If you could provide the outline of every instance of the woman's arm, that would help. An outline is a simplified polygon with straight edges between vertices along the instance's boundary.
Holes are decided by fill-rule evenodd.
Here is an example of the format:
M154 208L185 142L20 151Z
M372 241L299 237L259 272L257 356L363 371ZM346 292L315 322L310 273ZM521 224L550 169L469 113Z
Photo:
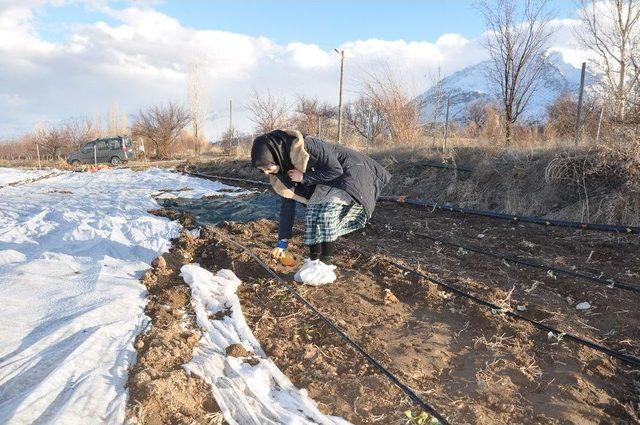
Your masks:
M312 169L308 168L305 172L303 178L302 183L306 185L313 185L320 184L334 180L343 174L343 169L336 154L335 149L321 141L314 140L306 143L306 147L309 154L314 160L314 165Z
M281 197L281 205L280 212L279 225L278 240L289 239L292 235L294 221L295 215L295 207L296 201L292 199L289 199Z

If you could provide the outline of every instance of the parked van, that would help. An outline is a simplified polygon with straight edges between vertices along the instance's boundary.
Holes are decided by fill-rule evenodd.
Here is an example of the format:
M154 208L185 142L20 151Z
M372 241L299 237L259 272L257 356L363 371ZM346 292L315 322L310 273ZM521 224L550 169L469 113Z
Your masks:
M79 152L73 153L68 156L67 161L70 165L91 164L95 162L102 163L109 163L115 166L122 164L122 163L136 158L136 153L133 147L133 144L130 138L126 136L117 136L115 137L100 138L85 144Z

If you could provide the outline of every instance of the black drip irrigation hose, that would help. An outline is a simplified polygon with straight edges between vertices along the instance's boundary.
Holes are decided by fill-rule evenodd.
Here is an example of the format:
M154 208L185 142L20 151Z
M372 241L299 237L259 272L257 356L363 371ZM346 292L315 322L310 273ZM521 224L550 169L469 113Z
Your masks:
M507 220L515 222L521 222L551 226L566 227L587 230L593 230L609 232L633 234L640 234L640 227L605 224L589 223L548 219L536 217L514 215L497 212L471 209L449 204L440 204L436 202L420 199L409 199L403 196L392 196L388 197L379 197L378 202L395 202L401 204L445 210L455 212L475 215Z
M491 257L500 259L517 264L529 267L552 271L556 273L587 280L593 282L603 285L609 288L616 288L631 291L636 293L640 293L640 287L616 281L612 279L607 279L569 270L538 263L531 261L489 251L436 238L419 232L413 233L418 236L441 244L459 248Z
M640 358L613 350L604 346L574 335L566 333L537 321L510 310L506 310L494 304L472 295L444 282L426 275L403 265L389 260L386 261L403 271L410 273L428 280L450 292L468 299L493 311L501 312L512 318L525 321L539 329L553 334L558 340L567 339L584 346L608 355L634 367L640 367Z
M566 333L510 310L506 310L494 304L467 293L455 287L388 259L390 264L402 270L426 279L457 295L462 296L494 311L502 312L509 317L525 321L539 329L553 334L559 340L564 338L579 344L608 355L632 366L640 367L640 358L613 350L604 346L571 334ZM411 399L436 418L441 418L436 411L420 398L409 388L403 384L383 366L367 353L356 343L306 300L247 248L219 233L223 237L233 244L247 251L251 257L255 260L283 285L301 302L317 314L326 323L370 362L383 373L396 385L404 391ZM202 174L198 177L211 178L217 178L212 176ZM381 202L390 199L380 198ZM409 203L405 199L400 203ZM198 176L199 173L188 173Z
M420 199L409 199L403 196L378 197L378 202L394 202L413 206L426 207L461 213L488 217L512 221L513 222L522 222L550 226L565 227L586 230L594 230L608 232L632 234L640 234L640 227L606 224L588 223L539 218L539 217L520 216L497 212L471 209L449 204L440 204L436 202ZM184 171L187 174L202 178L224 180L253 184L270 187L269 183L255 180L214 175L205 174L196 172Z
M424 165L430 167L445 169L460 171L467 172L473 172L473 169L467 167L455 166L450 165L446 164L437 163L429 161L425 161L427 162L422 162L419 164Z
M537 321L529 318L511 310L507 310L466 292L440 280L430 277L425 274L396 262L386 258L385 259L390 264L403 271L425 279L443 288L447 291L472 301L495 312L503 313L509 317L526 322L541 330L552 334L559 341L566 338L566 339L600 352L617 359L624 363L628 364L635 367L640 367L640 358L627 354L616 351L596 343L574 335L566 333ZM340 241L338 245L345 246ZM353 251L350 247L348 249Z
M383 374L395 385L400 389L414 402L422 409L434 417L443 425L450 423L430 405L426 402L377 360L363 349L358 343L353 340L343 331L298 292L257 256L252 250L218 231L214 230L218 236L245 252L285 288L300 302L315 314L327 325L369 362L373 366Z
M385 258L390 264L403 271L425 279L437 285L454 294L470 300L495 312L500 312L515 319L525 321L537 328L553 334L559 342L564 338L572 341L608 355L628 364L636 367L640 367L640 358L613 350L593 342L571 334L566 333L537 321L526 317L516 312L502 308L492 303L470 294L440 280L428 276L416 270L403 265L388 258ZM346 246L338 240L337 244L344 247L352 252L354 250Z

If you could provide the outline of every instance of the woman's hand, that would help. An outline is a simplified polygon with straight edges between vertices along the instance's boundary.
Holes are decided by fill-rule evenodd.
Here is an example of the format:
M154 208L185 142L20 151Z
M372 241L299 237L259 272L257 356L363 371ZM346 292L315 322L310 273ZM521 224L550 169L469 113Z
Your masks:
M299 183L303 181L303 173L296 169L293 169L288 172L288 175L293 182L295 182Z
M285 250L287 249L288 245L288 240L284 239L277 241L276 247L272 250L271 254L272 258L278 260L285 255Z

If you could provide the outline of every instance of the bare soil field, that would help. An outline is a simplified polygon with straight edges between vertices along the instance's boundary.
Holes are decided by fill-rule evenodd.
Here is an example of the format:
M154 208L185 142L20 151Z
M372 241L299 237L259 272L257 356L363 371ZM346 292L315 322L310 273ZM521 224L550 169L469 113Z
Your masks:
M592 424L631 424L640 421L640 371L596 351L564 339L552 338L530 325L446 292L430 281L402 271L393 264L398 262L504 308L627 354L640 355L638 294L516 265L421 238L418 233L607 277L640 286L640 244L637 237L534 226L382 203L365 230L342 239L334 262L338 267L338 282L321 288L297 286L300 293L452 423L479 424L511 423ZM183 259L167 261L163 276L174 276L181 263L193 260L213 271L229 267L243 282L239 290L244 315L263 348L295 385L306 389L324 413L341 416L356 424L407 424L406 410L419 414L413 403L315 316L309 312L251 258L206 228L199 238L176 244L172 252ZM189 394L205 413L187 415L179 423L202 422L216 411L205 385L175 367L186 359L180 354L168 362L161 356L145 365L145 350L152 353L152 336L140 336L140 368L166 371L149 374L146 385L152 388L175 373L184 384L171 384L171 394ZM276 234L276 222L261 219L247 224L225 223L217 229L252 250L266 262ZM165 330L189 319L188 293L182 293L176 303L152 290L152 301L146 312ZM148 391L132 391L131 411L143 411L149 404ZM294 238L292 251L300 262L306 254L298 233ZM291 282L295 268L269 263L282 276ZM162 278L159 288L180 288L180 281ZM165 346L180 335L155 335ZM129 385L139 385L140 373L131 376ZM581 302L590 302L587 310L575 309ZM186 354L190 349L177 348L166 351ZM157 308L158 301L171 309ZM166 314L178 308L180 313Z

